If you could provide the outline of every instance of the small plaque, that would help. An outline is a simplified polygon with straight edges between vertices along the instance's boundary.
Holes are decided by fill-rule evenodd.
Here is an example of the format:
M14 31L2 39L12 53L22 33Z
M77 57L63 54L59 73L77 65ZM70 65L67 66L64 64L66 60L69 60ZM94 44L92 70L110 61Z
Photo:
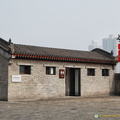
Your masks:
M65 70L64 69L60 69L59 72L59 78L64 78L65 74Z
M21 82L21 75L12 75L12 82Z

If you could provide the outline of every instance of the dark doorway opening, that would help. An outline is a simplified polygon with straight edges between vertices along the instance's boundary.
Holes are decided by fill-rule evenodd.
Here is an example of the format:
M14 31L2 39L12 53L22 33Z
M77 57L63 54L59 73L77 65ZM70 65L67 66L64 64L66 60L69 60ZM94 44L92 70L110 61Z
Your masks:
M66 68L66 96L80 96L81 94L81 88L80 85L81 87L80 82L80 68Z

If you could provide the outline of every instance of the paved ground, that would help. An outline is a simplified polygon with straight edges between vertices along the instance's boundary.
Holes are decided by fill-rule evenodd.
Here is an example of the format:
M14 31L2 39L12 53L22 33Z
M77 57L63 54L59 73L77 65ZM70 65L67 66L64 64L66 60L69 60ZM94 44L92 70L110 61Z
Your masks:
M0 120L98 120L120 120L120 96L111 96L109 97L91 98L87 98L77 97L68 99L52 100L40 100L34 101L16 102L6 102L0 101ZM95 113L96 114L98 114L99 118L94 118Z

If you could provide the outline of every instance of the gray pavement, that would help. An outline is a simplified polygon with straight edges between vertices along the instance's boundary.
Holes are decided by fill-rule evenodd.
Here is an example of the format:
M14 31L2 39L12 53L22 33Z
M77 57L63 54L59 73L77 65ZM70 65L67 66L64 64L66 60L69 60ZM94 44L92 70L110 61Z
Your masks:
M120 120L120 96L112 96L108 97L96 97L92 98L74 97L59 99L49 100L45 100L27 101L21 102L22 101L16 102L10 102L0 101L0 120ZM93 115L98 114L98 118L93 117L95 116Z

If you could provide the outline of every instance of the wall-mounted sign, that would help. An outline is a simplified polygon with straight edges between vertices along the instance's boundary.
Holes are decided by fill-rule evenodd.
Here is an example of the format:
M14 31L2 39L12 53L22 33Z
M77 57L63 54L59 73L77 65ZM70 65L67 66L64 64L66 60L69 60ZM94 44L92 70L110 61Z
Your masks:
M118 44L118 49L120 49L120 44Z
M59 72L59 78L64 78L65 74L65 70L64 69L60 69Z
M21 75L12 75L12 82L21 82Z
M118 45L118 62L120 62L120 43L119 44ZM119 40L119 43L120 41L120 37L119 33L118 36L117 40Z
M118 56L118 62L120 62L120 56Z
M118 62L120 62L120 44L118 44Z
M120 49L118 52L118 56L120 56Z

